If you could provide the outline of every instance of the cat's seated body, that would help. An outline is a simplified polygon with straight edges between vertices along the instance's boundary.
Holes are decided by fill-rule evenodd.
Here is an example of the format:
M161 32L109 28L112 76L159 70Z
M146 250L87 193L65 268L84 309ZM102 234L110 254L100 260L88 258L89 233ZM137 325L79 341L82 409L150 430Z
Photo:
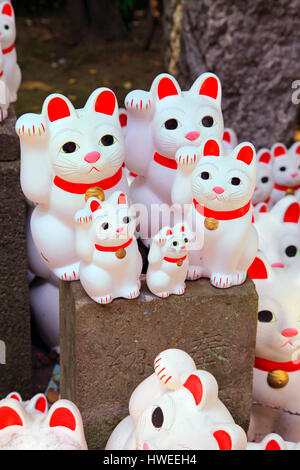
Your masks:
M270 206L270 197L273 190L274 185L274 181L272 163L272 159L271 152L266 148L262 148L257 154L257 164L256 183L254 191L252 198L252 202L254 206L260 203L265 203L268 209Z
M271 203L274 204L280 199L286 195L291 195L300 196L300 142L295 142L288 150L285 145L281 143L274 144L271 150L273 161L274 188L271 194Z

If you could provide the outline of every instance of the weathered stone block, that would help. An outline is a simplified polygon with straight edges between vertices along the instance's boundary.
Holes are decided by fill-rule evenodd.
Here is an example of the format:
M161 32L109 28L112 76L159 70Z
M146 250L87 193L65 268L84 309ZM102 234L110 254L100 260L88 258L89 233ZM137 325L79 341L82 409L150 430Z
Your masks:
M257 296L253 282L249 278L243 286L226 289L217 289L211 286L208 280L201 280L187 283L186 293L181 297L173 295L166 299L160 299L152 296L143 285L141 297L132 301L118 299L105 306L98 305L88 298L79 282L66 283L62 281L60 286L61 310L61 397L73 400L82 412L89 449L99 449L104 447L111 432L118 422L128 414L128 404L130 396L136 386L145 378L153 372L153 360L158 353L167 348L181 348L193 357L198 367L205 369L214 374L219 384L221 398L228 407L235 419L246 430L248 426L252 397L252 373L253 369L257 318Z
M15 127L16 119L15 111L13 105L10 105L8 112L8 117L3 124L0 124L0 161L14 161L19 159L20 149L19 139L15 131Z

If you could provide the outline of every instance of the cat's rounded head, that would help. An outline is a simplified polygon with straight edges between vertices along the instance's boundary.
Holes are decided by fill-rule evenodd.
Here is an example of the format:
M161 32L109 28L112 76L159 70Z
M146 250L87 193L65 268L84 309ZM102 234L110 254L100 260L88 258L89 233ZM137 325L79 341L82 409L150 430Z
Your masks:
M300 184L300 143L296 142L288 151L284 144L280 143L274 144L271 150L272 155L273 159L273 171L275 182L280 185L291 187L294 187Z
M8 48L14 44L16 36L15 18L14 11L12 6L9 2L5 2L0 5L0 41L2 50Z
M68 99L62 95L56 94L51 95L45 100L42 113L46 120L49 131L48 146L48 154L55 175L69 182L78 183L95 183L113 176L121 168L124 158L124 138L119 119L118 106L116 98L113 92L106 88L99 88L92 93L83 109L76 110Z
M221 94L222 96L221 84L217 76L210 73L205 73L199 77L188 91L182 92L178 83L175 78L167 74L160 74L153 82L150 92L153 104L151 128L154 145L157 152L169 158L174 158L177 150L181 147L188 145L198 146L204 139L210 136L215 136L222 139L224 128L221 106Z
M173 227L164 227L160 232L165 242L162 246L162 251L163 255L172 258L178 258L186 255L187 253L189 242L189 238L186 232L185 226L182 224L178 224Z
M207 139L202 145L200 153L201 156L199 162L192 175L192 194L194 199L199 203L212 210L223 211L234 210L242 207L250 201L255 186L256 168L255 148L251 143L247 142L239 144L233 151L225 156L222 153L222 149L221 142L216 139Z
M272 165L272 156L270 151L266 148L262 148L257 154L257 166L256 183L252 199L252 202L255 204L266 201L270 196L274 186L274 181Z

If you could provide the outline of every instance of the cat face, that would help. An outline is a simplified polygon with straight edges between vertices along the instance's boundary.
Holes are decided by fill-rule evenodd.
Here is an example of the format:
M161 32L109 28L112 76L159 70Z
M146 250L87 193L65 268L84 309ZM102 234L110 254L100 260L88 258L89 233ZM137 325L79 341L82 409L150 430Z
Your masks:
M273 158L273 170L274 178L276 183L285 186L292 187L296 186L300 184L300 144L296 142L288 151L283 143L277 143L272 147L271 151Z
M0 5L0 41L2 49L5 49L9 47L14 44L16 36L15 19L14 12L13 8L11 4L7 2Z
M42 112L47 121L50 132L48 148L48 152L52 165L54 174L69 182L80 183L93 183L112 176L117 172L122 165L124 157L124 139L119 121L117 101L113 92L107 89L100 88L91 95L83 109L76 111L68 99L61 95L51 95L45 101Z
M176 80L171 75L163 74L154 79L150 92L151 100L154 106L153 117L151 124L152 133L156 151L165 156L169 157L174 157L176 152L180 147L188 145L197 145L206 138L210 136L215 136L221 139L223 134L223 120L221 108L221 86L220 82L216 76L212 74L203 74L198 78L189 91L182 92Z
M274 181L272 165L272 158L271 154L269 150L264 148L258 152L257 157L257 168L256 183L253 196L251 201L255 204L266 201L270 196L274 186Z
M165 242L163 246L162 251L164 255L172 258L176 258L182 256L186 256L189 242L189 239L185 231L185 227L181 224L177 224L172 228L170 227L166 227L161 230L161 233Z
M259 297L258 320L256 347L256 355L260 358L281 362L291 361L300 357L298 353L300 336L300 302L299 279L299 270L291 268L287 269L272 269L267 262L265 258L261 254L254 261L248 272L249 276L254 280Z
M255 148L249 143L244 143L240 144L229 154L225 157L221 155L221 145L218 140L210 139L203 143L200 154L203 155L192 175L192 193L197 202L213 210L233 210L241 207L249 202L253 193L255 183L256 167Z

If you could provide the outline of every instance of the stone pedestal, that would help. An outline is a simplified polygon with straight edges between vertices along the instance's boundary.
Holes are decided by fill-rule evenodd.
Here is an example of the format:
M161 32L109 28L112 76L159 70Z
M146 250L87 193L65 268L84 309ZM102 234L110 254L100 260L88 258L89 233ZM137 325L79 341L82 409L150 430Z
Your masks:
M0 241L0 337L2 354L0 356L0 399L10 392L16 390L20 392L24 398L28 398L32 393L31 386L32 361L31 352L30 318L28 290L26 242L26 204L20 186L19 140L14 129L16 117L12 105L9 110L9 117L0 127Z
M79 282L66 283L61 281L60 289L61 315L61 396L75 402L82 412L89 449L100 449L104 447L110 434L119 421L127 415L129 398L135 387L145 378L153 372L153 360L158 353L167 348L181 348L192 356L198 368L207 370L214 374L219 384L221 398L229 409L237 423L246 430L248 426L252 397L252 373L254 361L258 300L254 285L249 278L243 286L226 289L217 289L211 286L208 280L201 280L187 283L186 293L181 297L173 295L166 299L159 299L150 294L143 284L142 294L138 299L132 300L118 299L105 306L94 303L85 293Z

